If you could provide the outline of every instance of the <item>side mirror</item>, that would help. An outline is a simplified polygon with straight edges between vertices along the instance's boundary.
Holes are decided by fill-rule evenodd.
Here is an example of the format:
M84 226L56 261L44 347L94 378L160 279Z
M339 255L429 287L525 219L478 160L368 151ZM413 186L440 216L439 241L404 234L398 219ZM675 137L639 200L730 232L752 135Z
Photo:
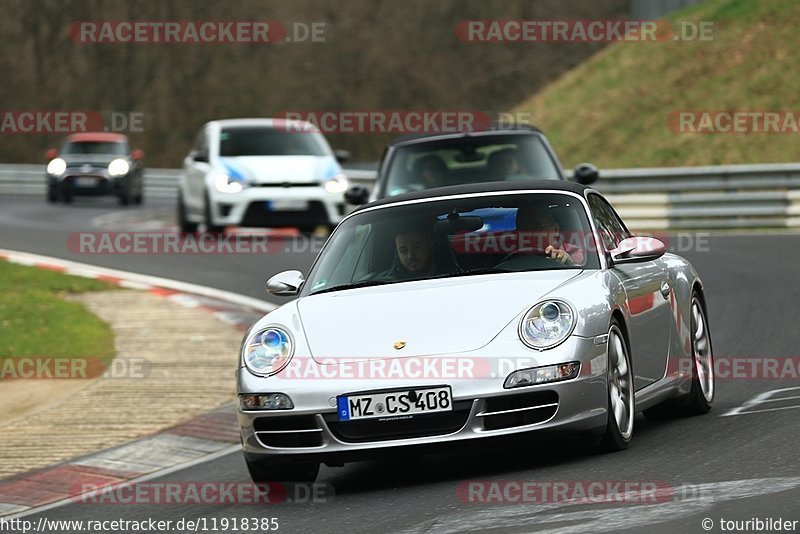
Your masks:
M303 275L300 271L294 270L289 270L277 274L273 276L267 281L266 290L270 293L277 296L292 296L297 294L305 280Z
M347 189L344 196L347 203L358 206L368 203L370 191L367 187L360 185L354 185Z
M54 148L51 148L46 151L45 156L47 161L50 161L58 157L58 150Z
M573 174L573 176L576 182L582 185L590 185L599 179L599 171L594 165L587 163L582 163L575 167Z
M347 161L351 158L351 153L349 152L350 151L337 149L338 150L334 150L334 155L336 159L339 163L343 163Z
M131 152L131 158L135 161L141 161L144 157L144 152L140 149L133 149Z
M189 156L193 161L200 162L209 162L208 153L203 151L191 151Z
M610 252L611 257L614 264L621 264L648 261L657 259L664 255L666 251L666 246L658 239L647 237L633 237L623 240L618 247Z

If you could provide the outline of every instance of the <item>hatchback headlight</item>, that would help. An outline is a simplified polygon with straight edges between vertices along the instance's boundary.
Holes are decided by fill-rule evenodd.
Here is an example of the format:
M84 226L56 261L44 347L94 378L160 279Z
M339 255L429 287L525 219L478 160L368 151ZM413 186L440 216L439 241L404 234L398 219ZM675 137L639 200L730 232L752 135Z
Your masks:
M520 323L519 330L520 339L529 347L539 350L544 350L557 346L569 337L575 327L576 317L571 307L563 301L555 300L547 300L536 305L527 312Z
M109 175L114 176L122 176L128 173L130 169L128 162L124 159L119 158L114 160L109 163L108 168Z
M324 183L325 190L329 193L342 193L346 191L349 186L348 181L344 174L338 174Z
M59 176L64 173L67 167L66 161L60 158L55 158L48 163L47 168L47 173L53 176Z
M215 172L213 176L214 185L216 190L223 193L228 193L235 194L240 192L245 188L242 182L234 178L223 172Z
M242 358L245 366L254 374L261 376L268 376L276 374L288 364L293 354L294 346L292 338L285 330L274 326L262 329L248 337L242 347Z

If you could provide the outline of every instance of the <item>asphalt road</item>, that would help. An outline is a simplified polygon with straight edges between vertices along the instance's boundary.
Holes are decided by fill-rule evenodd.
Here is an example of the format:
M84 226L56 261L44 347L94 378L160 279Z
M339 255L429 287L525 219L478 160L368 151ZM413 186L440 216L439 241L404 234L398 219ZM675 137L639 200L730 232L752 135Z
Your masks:
M637 417L632 447L622 453L599 455L580 448L550 443L474 452L387 460L322 469L319 482L332 486L335 495L326 502L261 505L157 505L73 504L43 512L47 519L106 520L121 519L206 519L208 527L224 518L277 517L282 532L622 532L722 532L720 521L764 520L778 518L800 520L800 463L797 458L800 429L796 419L800 405L800 384L797 378L780 379L718 379L714 410L705 416L655 423ZM0 248L20 250L192 282L266 299L262 286L268 274L289 268L307 269L314 255L311 251L257 255L97 255L72 253L66 243L73 232L169 227L172 206L157 205L121 210L109 199L78 200L74 206L47 206L40 197L0 196ZM765 358L797 356L800 337L796 316L800 294L797 265L800 261L800 235L705 236L680 252L692 261L705 280L716 357ZM660 503L611 503L578 505L561 503L494 504L464 503L456 492L463 483L478 480L551 481L655 481L675 492ZM248 482L246 469L238 453L164 476L162 482ZM786 388L799 389L778 394L787 400L760 404L739 415L724 416L764 392ZM703 529L703 519L712 519L711 529ZM758 530L755 523L744 531Z

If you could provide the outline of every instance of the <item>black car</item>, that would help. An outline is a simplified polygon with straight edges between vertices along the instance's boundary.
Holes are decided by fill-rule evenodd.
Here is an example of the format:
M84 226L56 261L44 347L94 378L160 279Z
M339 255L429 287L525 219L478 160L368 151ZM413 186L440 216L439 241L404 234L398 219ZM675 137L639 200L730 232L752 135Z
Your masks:
M143 154L141 150L131 150L127 137L116 133L90 132L70 135L60 150L49 149L46 155L48 162L46 173L48 202L54 203L60 199L69 204L75 195L115 195L122 206L130 203L141 204L143 200Z
M530 180L550 179L555 180L566 180L566 176L558 159L542 131L534 127L525 125L496 126L484 131L425 134L398 138L388 145L379 164L377 179L371 193L365 186L354 185L346 192L346 200L352 204L359 205L370 201L414 191L452 185L470 184L493 181ZM599 173L594 165L583 163L574 169L574 181L587 186L597 180Z

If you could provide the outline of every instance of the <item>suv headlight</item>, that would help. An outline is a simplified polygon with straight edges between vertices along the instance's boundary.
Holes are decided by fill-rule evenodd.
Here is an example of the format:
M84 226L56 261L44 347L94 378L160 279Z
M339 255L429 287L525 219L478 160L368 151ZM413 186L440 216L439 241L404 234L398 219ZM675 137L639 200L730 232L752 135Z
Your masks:
M241 192L244 188L242 182L233 178L224 172L216 172L213 176L214 185L216 190L223 193L229 193L233 194Z
M324 186L325 190L329 193L342 193L346 191L349 186L348 180L344 174L339 174L324 182Z
M119 158L115 159L109 163L108 168L109 175L116 177L124 175L128 173L130 169L129 163L124 159Z
M55 176L59 176L64 173L67 167L66 161L60 158L55 158L48 163L46 170L48 174Z
M246 339L242 349L242 360L247 369L254 374L261 376L270 376L278 373L288 364L293 354L294 348L293 340L287 331L279 327L271 326L257 331Z
M555 347L567 339L574 329L576 322L575 314L568 304L559 300L546 300L536 305L527 312L520 323L519 328L520 339L528 346L538 350L543 350Z

